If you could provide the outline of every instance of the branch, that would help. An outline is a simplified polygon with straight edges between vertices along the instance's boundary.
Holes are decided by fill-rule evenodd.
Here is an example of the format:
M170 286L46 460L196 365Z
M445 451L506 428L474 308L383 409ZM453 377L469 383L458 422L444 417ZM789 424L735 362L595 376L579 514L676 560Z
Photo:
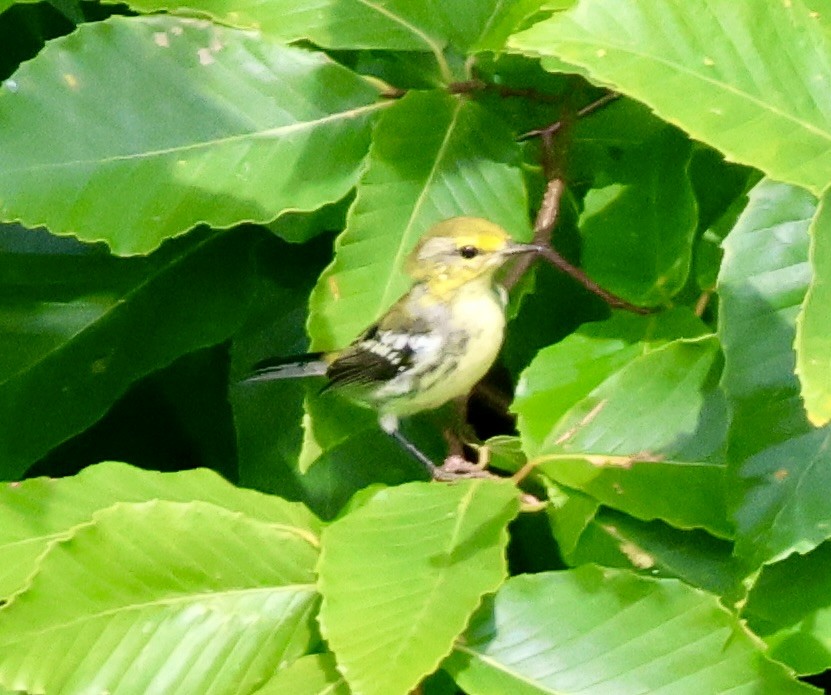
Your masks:
M577 118L581 118L591 114L619 98L621 94L614 92L609 92L593 102L582 108L576 114ZM531 130L518 137L518 140L522 141L533 137L548 136L550 137L563 128L566 122L565 119L553 123L543 128Z

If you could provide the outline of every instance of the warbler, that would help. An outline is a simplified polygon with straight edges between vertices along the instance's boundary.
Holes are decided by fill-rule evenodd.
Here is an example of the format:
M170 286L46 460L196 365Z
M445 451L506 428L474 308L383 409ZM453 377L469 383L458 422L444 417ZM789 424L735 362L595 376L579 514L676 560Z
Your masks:
M437 223L423 237L407 259L406 269L414 284L382 317L345 348L330 352L311 353L296 358L269 360L257 364L247 382L322 375L329 379L324 389L343 389L349 397L378 410L381 429L395 438L426 467L433 478L445 480L454 477L433 462L399 432L399 418L439 407L449 401L466 396L493 364L501 347L505 326L505 291L494 283L494 272L511 256L541 250L535 245L515 243L504 229L486 219L459 216Z

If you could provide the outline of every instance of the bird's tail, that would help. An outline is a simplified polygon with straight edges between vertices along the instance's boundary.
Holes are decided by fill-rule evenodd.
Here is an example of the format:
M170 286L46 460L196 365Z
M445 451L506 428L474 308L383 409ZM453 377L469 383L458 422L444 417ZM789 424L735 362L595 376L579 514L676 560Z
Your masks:
M272 358L264 360L254 365L251 373L243 380L247 382L253 382L283 379L299 378L325 375L327 367L324 357L324 353L319 352L284 358Z

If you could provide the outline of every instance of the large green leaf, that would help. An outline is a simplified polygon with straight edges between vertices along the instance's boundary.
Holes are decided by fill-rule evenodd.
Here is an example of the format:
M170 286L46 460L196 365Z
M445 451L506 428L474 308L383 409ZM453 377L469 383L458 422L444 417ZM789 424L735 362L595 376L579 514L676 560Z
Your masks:
M0 89L0 216L33 226L44 225L56 234L71 234L85 240L105 240L117 254L147 253L164 239L204 222L224 228L244 220L269 221L288 209L309 210L339 199L354 185L369 142L369 129L374 113L383 107L376 88L323 55L288 47L252 33L184 19L165 17L134 18L112 17L108 21L82 25L74 34L50 43L34 60L23 65Z
M569 488L580 490L606 505L645 520L660 519L680 528L702 527L722 538L732 534L724 502L724 467L721 460L726 423L724 402L716 384L719 362L717 342L713 336L666 342L665 331L673 326L686 331L701 326L684 318L684 313L664 318L619 318L585 327L577 334L539 353L520 380L513 409L518 413L523 448L536 472ZM653 494L657 484L663 489L660 497Z
M311 299L310 332L317 350L340 347L356 337L407 289L408 282L400 267L419 237L435 222L458 215L481 216L501 225L519 240L530 237L524 186L518 164L518 150L509 131L476 103L437 93L411 93L384 114L375 130L367 168L358 185L357 198L349 212L346 230L337 240L335 260L320 279Z
M507 542L506 526L518 509L517 491L511 484L477 480L450 485L413 483L380 491L362 506L333 523L323 533L319 586L323 599L319 618L324 634L352 691L364 695L405 695L438 666L485 593L495 591L506 575L505 549Z
M93 691L123 695L156 692L204 695L211 693L248 693L268 678L278 666L305 654L315 638L313 615L318 602L313 577L318 548L282 524L263 521L204 502L181 503L155 501L138 504L119 504L94 514L92 522L76 527L69 538L51 545L29 585L0 609L0 684L35 692L87 693Z
M732 500L737 531L737 553L756 562L774 561L796 551L805 553L830 536L831 512L826 491L831 488L831 425L816 430L807 419L800 396L799 383L795 375L794 323L810 279L808 260L808 228L817 203L809 193L791 186L765 181L751 191L750 203L725 241L725 255L719 280L720 311L720 335L725 355L723 382L732 410L729 444Z
M765 639L770 646L772 655L804 674L819 673L831 667L831 544L825 543L806 555L794 555L783 561L763 568L749 596L745 609L751 628Z
M511 410L518 415L518 428L522 436L523 449L530 458L540 455L552 429L567 413L607 379L621 370L635 358L660 347L679 337L693 337L706 333L706 327L687 310L675 310L644 317L622 312L614 313L609 320L586 324L557 344L545 348L521 375Z
M131 0L128 4L132 9L144 12L164 10L194 10L235 26L258 29L268 36L284 41L307 39L327 48L364 48L430 51L440 55L448 43L461 50L474 46L479 49L499 50L510 33L525 16L540 6L542 0L522 0L518 3L501 0L483 0L473 3L463 0L428 1L415 3L408 0L271 0L267 2L251 0Z
M511 38L508 46L520 52L554 59L546 66L553 70L570 70L561 60L586 70L591 77L649 105L659 116L684 128L690 135L719 149L731 159L760 168L774 178L802 185L819 194L831 179L831 38L801 0L774 3L767 0L692 0L682 3L635 0L622 4L616 0L582 0L573 10L557 15Z
M303 506L256 492L235 487L213 472L203 469L174 473L149 472L118 463L103 463L84 470L76 476L62 479L38 478L0 487L0 553L4 560L0 568L0 598L5 598L23 586L26 580L34 571L38 559L51 543L67 537L76 527L89 521L94 513L120 502L139 502L158 499L179 502L200 500L275 526L282 525L287 532L316 545L321 523Z
M778 695L818 692L794 679L783 666L767 659L756 641L733 615L726 611L714 597L673 580L650 580L624 572L587 566L576 570L514 577L498 592L492 604L481 609L445 666L469 695L536 695L586 692L614 695L654 692L678 694L728 692Z
M809 420L818 427L831 421L831 322L828 317L831 304L831 190L824 195L810 229L810 244L809 257L813 274L796 325L797 373L802 383L802 393Z
M33 247L20 254L14 247L0 249L0 285L3 289L0 305L4 321L0 327L0 477L15 478L56 445L94 423L134 381L174 361L179 355L225 341L241 323L250 298L250 234L201 234L175 241L147 259L114 259L102 253L54 253Z

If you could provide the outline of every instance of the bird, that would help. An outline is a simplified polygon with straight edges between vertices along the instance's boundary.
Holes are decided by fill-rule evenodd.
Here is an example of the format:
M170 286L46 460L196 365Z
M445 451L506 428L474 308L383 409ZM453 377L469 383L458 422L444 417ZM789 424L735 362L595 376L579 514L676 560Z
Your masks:
M290 358L272 358L255 364L247 382L316 376L327 378L323 390L340 389L351 399L378 411L380 428L399 442L437 480L451 480L458 474L436 464L400 432L398 420L467 396L496 360L504 337L507 292L495 283L494 274L507 260L517 255L542 251L540 246L515 242L503 228L483 218L461 216L440 221L425 233L408 257L405 270L413 281L409 289L390 309L346 347L328 352L316 352Z

